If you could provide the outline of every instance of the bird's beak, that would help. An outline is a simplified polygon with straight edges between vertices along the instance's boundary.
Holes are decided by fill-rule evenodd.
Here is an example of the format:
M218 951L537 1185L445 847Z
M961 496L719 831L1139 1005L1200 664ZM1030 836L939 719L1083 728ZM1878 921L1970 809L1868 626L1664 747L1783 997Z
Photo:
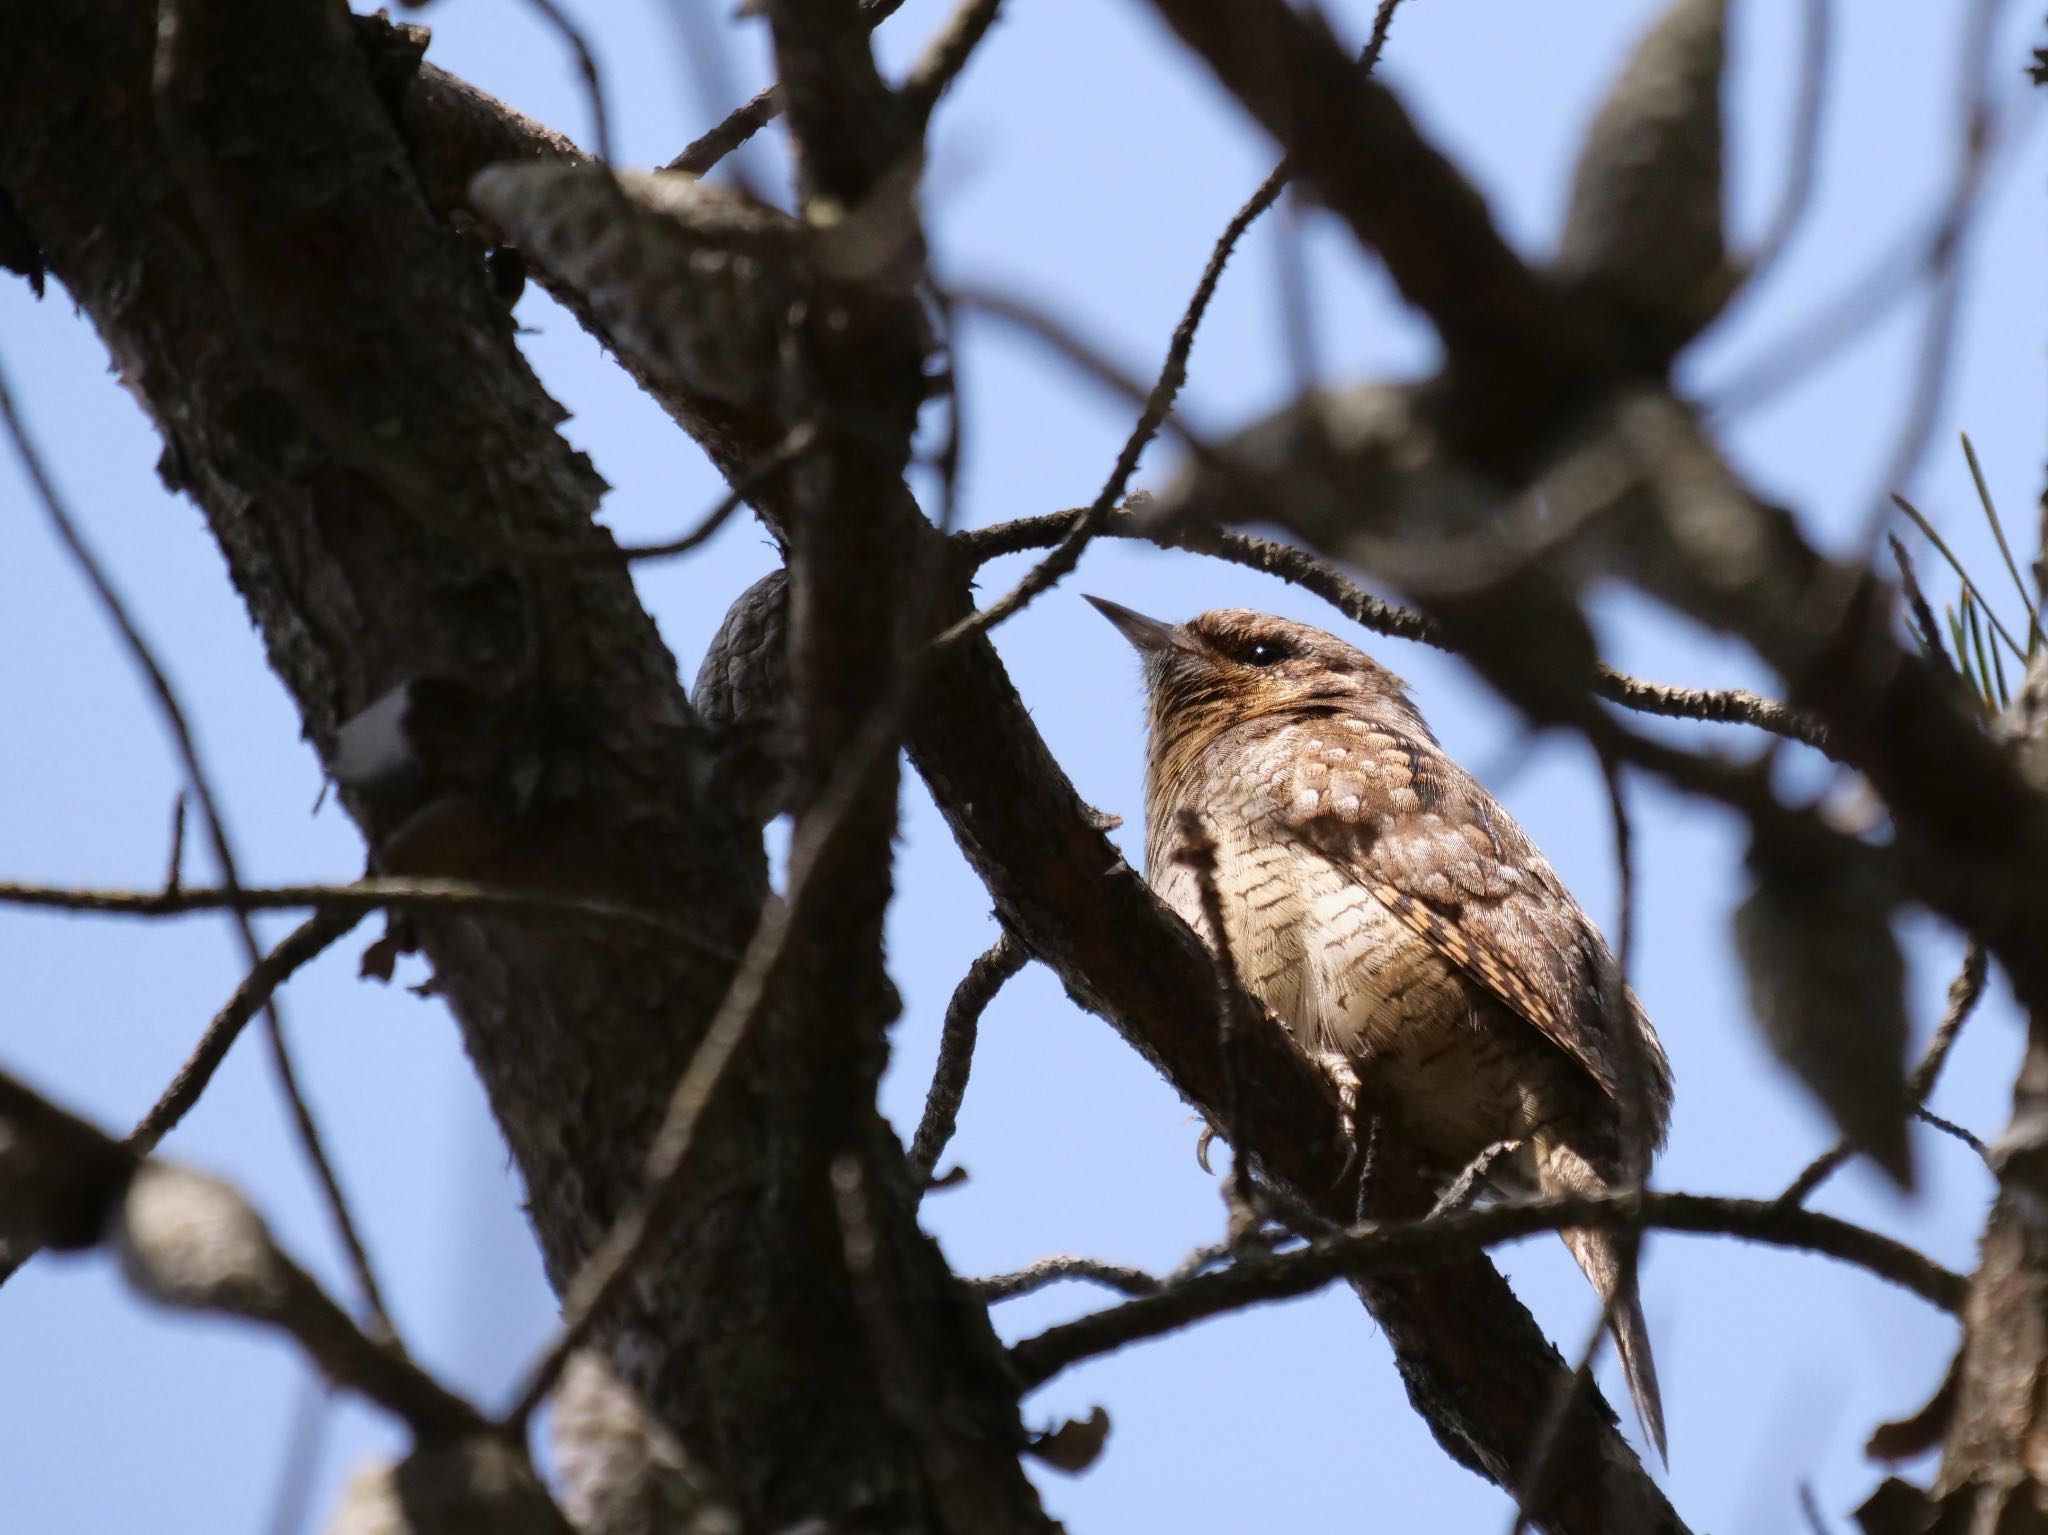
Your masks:
M1182 647L1182 632L1179 626L1167 624L1105 599L1084 594L1086 600L1114 625L1134 647L1145 655Z

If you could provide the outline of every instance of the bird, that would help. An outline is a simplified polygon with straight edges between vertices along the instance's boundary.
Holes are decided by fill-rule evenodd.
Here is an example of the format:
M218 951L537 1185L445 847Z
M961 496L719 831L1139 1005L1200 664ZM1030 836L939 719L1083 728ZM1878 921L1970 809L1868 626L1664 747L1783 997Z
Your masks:
M1354 1115L1369 1110L1440 1187L1478 1186L1498 1193L1587 1194L1641 1186L1668 1129L1671 1069L1654 1029L1600 934L1525 832L1472 776L1445 754L1397 675L1339 637L1305 624L1244 609L1217 609L1175 625L1093 596L1088 598L1142 657L1149 717L1145 802L1147 883L1208 942L1201 875L1185 855L1193 822L1214 846L1212 881L1240 981L1279 1016L1300 1047L1334 1075ZM1603 1303L1638 1416L1660 1455L1669 1461L1660 1392L1632 1264L1612 1232L1568 1228L1561 1234Z

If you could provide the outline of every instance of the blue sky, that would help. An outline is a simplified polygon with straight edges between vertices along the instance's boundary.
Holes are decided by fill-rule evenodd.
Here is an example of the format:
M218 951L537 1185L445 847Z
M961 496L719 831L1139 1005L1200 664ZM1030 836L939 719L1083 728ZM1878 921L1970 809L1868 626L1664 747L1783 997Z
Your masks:
M1273 152L1137 0L1017 0L936 120L927 209L942 277L1040 298L1149 376L1219 227L1269 166ZM1084 1476L1041 1475L1049 1504L1074 1530L1352 1528L1362 1489L1381 1528L1505 1529L1506 1499L1444 1458L1406 1404L1382 1339L1345 1291L1233 1318L1075 1370L1026 1403L1034 1423L1105 1405L1114 1423L1104 1458ZM237 1327L158 1314L128 1296L104 1259L40 1260L0 1291L0 1504L17 1530L255 1529L305 1375L288 1350ZM1727 1242L1660 1236L1646 1247L1645 1293L1671 1420L1673 1501L1697 1529L1797 1530L1800 1481L1837 1517L1878 1479L1858 1448L1873 1422L1919 1405L1953 1351L1954 1324L1857 1271ZM356 942L296 979L286 998L294 1044L410 1345L455 1384L499 1402L553 1316L502 1147L442 1008L353 978ZM186 694L253 879L350 878L361 846L333 807L313 813L319 774L196 510L156 482L156 441L61 289L42 302L0 284L0 356L59 479ZM1221 1229L1188 1109L1107 1030L1031 969L991 1007L953 1157L972 1177L926 1207L956 1267L986 1273L1063 1251L1162 1268ZM13 462L0 454L0 877L141 886L161 879L177 772L144 692L37 514ZM1638 986L1675 1062L1679 1097L1660 1187L1773 1193L1831 1137L1749 1020L1728 934L1741 842L1725 816L1637 779ZM1957 132L1958 7L1838 7L1827 133L1814 213L1785 263L1686 361L1685 384L1710 395L1887 249L1948 186ZM1653 6L1638 0L1407 0L1382 65L1428 130L1476 177L1513 239L1539 255L1553 239L1578 133ZM113 1127L151 1102L240 973L228 931L214 918L150 926L0 911L0 961L9 977L0 1064ZM2044 422L2041 136L2027 132L2001 169L1971 247L1953 380L1915 493L1995 594L2002 588L1954 434L1969 430L2015 536L2030 545ZM1190 557L1109 544L998 635L1014 677L1084 796L1125 818L1122 846L1141 856L1139 680L1127 651L1075 594L1088 589L1169 618L1245 604L1342 627L1306 593ZM1730 456L1830 549L1853 548L1905 405L1921 307L1916 300L1789 391L1722 422ZM965 331L966 520L976 525L1087 501L1128 428L1130 411L1005 332ZM1440 736L1525 823L1595 918L1611 928L1617 894L1604 796L1589 753L1566 739L1533 738L1452 658L1354 634L1409 681ZM624 540L673 534L718 494L703 456L539 295L522 305L529 352L613 489L603 515ZM994 932L985 898L914 779L908 786L890 962L906 999L885 1106L914 1123L947 994ZM296 1252L346 1294L346 1279L253 1038L166 1151L237 1178ZM1286 398L1277 217L1267 219L1233 265L1195 351L1186 414L1211 431L1253 418ZM624 163L664 161L727 105L700 99L663 0L586 1ZM1334 222L1303 213L1320 370L1331 380L1427 369L1434 343ZM1738 3L1730 99L1732 220L1740 238L1763 228L1785 176L1798 7ZM558 40L512 0L448 0L427 10L435 61L582 138L589 118ZM1968 1268L1991 1182L1959 1145L1923 1135L1924 1191L1904 1202L1854 1168L1818 1201ZM690 560L642 568L639 584L688 677L731 597L774 560L766 537L740 519ZM1594 610L1610 660L1659 681L1769 687L1743 653L1618 592ZM2002 1124L2020 1034L1997 979L1934 1104L1986 1136ZM1559 1243L1543 1239L1502 1255L1515 1285L1557 1339L1582 1338L1594 1302ZM1961 945L1917 916L1906 923L1917 1046L1934 1023ZM320 1455L313 1506L324 1511L351 1465L397 1441L377 1415L343 1404ZM699 30L728 32L734 92L764 78L762 36L718 0ZM946 6L913 0L880 33L885 62L900 71ZM1103 1301L1071 1287L1000 1309L1010 1337ZM2012 101L2037 14L2006 5L1997 72ZM1339 30L1362 39L1370 6L1336 6ZM1138 481L1163 484L1173 459L1157 449Z

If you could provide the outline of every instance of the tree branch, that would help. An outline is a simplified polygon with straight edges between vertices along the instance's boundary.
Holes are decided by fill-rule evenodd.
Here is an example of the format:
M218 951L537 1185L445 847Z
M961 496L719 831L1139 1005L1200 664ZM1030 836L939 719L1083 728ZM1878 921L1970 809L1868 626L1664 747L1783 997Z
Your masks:
M618 560L511 558L511 547L601 548L611 541L592 521L601 482L553 429L562 416L518 355L510 321L474 270L472 251L428 205L461 159L568 153L563 141L426 69L402 93L408 133L420 108L452 136L448 155L408 157L339 6L262 8L203 41L181 93L175 167L150 106L155 35L148 14L110 0L86 0L43 15L0 54L0 179L49 252L52 266L123 362L166 437L165 472L202 506L317 751L331 759L342 725L397 689L428 678L492 703L510 725L472 765L478 791L511 808L478 886L521 892L527 912L430 885L403 896L522 1175L550 1276L566 1283L640 1187L645 1149L725 990L769 887L758 828L706 789L704 744L665 648ZM633 1285L601 1333L652 1408L715 1476L750 1529L876 1509L885 1489L916 1528L927 1470L890 1417L854 1317L854 1299L835 1222L783 1196L781 1171L809 1151L801 1125L768 1123L791 1071L830 1072L840 1040L794 1026L777 1035L781 1058L743 1049L734 1068L746 1084L708 1107L657 1285ZM987 1325L929 1253L912 1300L947 1285L929 1311L935 1348ZM990 1456L1016 1458L1015 1398L998 1369L969 1393ZM742 466L772 449L784 428L726 413L725 442ZM343 797L378 857L396 821L349 791ZM876 1185L876 1206L914 1232L914 1196L906 1178ZM126 910L173 909L192 892L114 902ZM531 921L581 906L610 925ZM384 899L359 888L343 909Z
M972 963L951 997L943 1022L938 1059L926 1104L908 1154L912 1176L928 1184L954 1131L968 1081L981 1016L1005 983L1021 972L1030 956L1006 933Z
M1220 1110L1222 1098L1213 1031L1197 1024L1213 1016L1212 972L1195 938L1125 866L1046 748L991 645L977 636L940 654L925 672L910 720L910 752L967 856L996 899L1000 920L1059 974L1078 1002L1103 1016L1200 1110ZM1387 1333L1417 1409L1454 1456L1499 1482L1512 1477L1561 1362L1490 1264L1477 1260L1432 1272L1422 1284L1394 1272L1365 1281L1368 1302ZM1244 1039L1237 1067L1252 1114L1247 1136L1261 1165L1341 1223L1354 1213L1350 1192L1338 1188L1343 1162L1336 1104L1327 1085L1278 1033L1259 1030ZM1561 1452L1561 1492L1544 1514L1547 1528L1575 1535L1609 1531L1617 1510L1633 1519L1632 1530L1678 1532L1684 1528L1606 1414L1582 1413ZM479 164L477 145L494 144L496 159L561 155L560 138L531 132L513 115L424 71L406 103L406 123L428 187L461 188ZM732 476L754 461L780 430L771 423L746 421L657 383L652 392ZM914 546L929 530L905 492L889 514L894 536ZM970 609L963 578L949 575L939 588L939 617L956 620ZM786 509L768 494L759 509L780 526Z
M1923 1110L1962 1028L1981 997L1987 970L1986 957L1981 946L1972 941L1967 947L1962 967L1950 985L1945 1011L1923 1055L1906 1079L1909 1101ZM1778 1197L1780 1204L1800 1206L1855 1153L1851 1143L1843 1139L1814 1159Z
M1204 554L1277 577L1321 597L1355 623L1379 633L1455 652L1438 623L1425 614L1377 599L1314 553L1256 535L1149 517L1125 509L1110 513L1099 531L1101 535L1150 542L1160 547ZM1607 700L1644 713L1716 723L1745 723L1831 754L1825 728L1808 714L1749 691L1688 688L1648 681L1602 665L1594 689ZM1015 520L954 535L957 556L972 568L997 557L1048 545L1067 535L1085 514L1086 508Z
M1559 418L1584 384L1611 369L1615 349L1598 316L1568 313L1574 307L1524 265L1494 224L1481 197L1457 168L1423 139L1393 94L1364 77L1319 21L1277 0L1154 0L1154 8L1285 150L1294 172L1378 254L1403 296L1428 316L1445 340L1452 372L1460 378L1492 378L1475 403L1513 392L1556 402L1525 427L1531 442L1543 426ZM1491 418L1474 426L1482 434L1511 428Z
M0 376L0 416L51 524L86 579L106 617L146 681L202 813L221 879L232 890L240 887L239 864L220 803L177 690L55 486L17 412L4 376ZM395 1336L395 1329L368 1253L323 1140L298 1083L281 1010L268 991L260 999L274 1070L297 1136L359 1286L368 1316L380 1331ZM263 965L263 949L245 907L227 907L246 964L252 972ZM175 839L182 845L182 802ZM180 860L174 855L171 878L176 879Z
M1038 1292L1053 1283L1070 1279L1085 1279L1132 1296L1157 1294L1163 1282L1142 1270L1077 1256L1057 1256L1041 1259L1013 1273L967 1280L969 1290L990 1305Z
M1365 1226L1282 1252L1247 1254L1226 1267L1198 1274L1101 1312L1055 1326L1014 1346L1012 1357L1025 1382L1036 1386L1076 1362L1246 1306L1304 1295L1335 1281L1385 1270L1424 1268L1466 1259L1476 1249L1572 1226L1636 1232L1654 1229L1727 1236L1826 1255L1863 1268L1950 1313L1960 1310L1968 1281L1899 1242L1835 1218L1773 1202L1630 1190L1622 1193L1515 1201L1404 1224Z
M78 1247L105 1240L118 1250L128 1277L139 1290L167 1306L213 1311L270 1326L290 1336L329 1379L392 1412L422 1437L479 1430L485 1423L472 1406L437 1383L390 1338L366 1335L309 1275L277 1248L263 1222L242 1196L221 1182L184 1168L146 1159L37 1095L15 1078L0 1072L0 1121L12 1132L0 1147L0 1179L10 1188L9 1247L26 1212L47 1228L63 1207L71 1209L53 1223L69 1233L57 1246Z
M295 972L327 950L356 926L365 912L316 907L314 913L259 960L211 1022L176 1076L126 1139L126 1144L140 1154L149 1154L197 1102L247 1022Z

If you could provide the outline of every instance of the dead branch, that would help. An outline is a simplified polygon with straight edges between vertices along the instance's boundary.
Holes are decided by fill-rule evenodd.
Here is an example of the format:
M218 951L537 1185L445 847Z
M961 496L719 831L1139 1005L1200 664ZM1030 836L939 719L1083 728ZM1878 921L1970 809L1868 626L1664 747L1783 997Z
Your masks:
M971 964L948 1005L941 1032L938 1060L923 1112L908 1154L913 1176L928 1184L954 1131L968 1081L981 1016L1005 983L1020 973L1030 956L1006 933Z
M1211 1031L1190 1024L1212 1015L1211 973L1198 943L1122 862L1044 744L992 648L978 636L941 653L924 675L910 722L910 752L966 854L995 897L1001 921L1059 974L1077 1000L1105 1017L1199 1109L1220 1111L1222 1084ZM1396 1273L1369 1277L1363 1284L1419 1409L1455 1457L1499 1481L1511 1475L1558 1364L1545 1338L1490 1265L1480 1261L1436 1270L1421 1284ZM1336 1105L1329 1089L1283 1039L1259 1031L1248 1038L1238 1066L1255 1119L1247 1136L1260 1163L1342 1223L1352 1217L1354 1200L1339 1185ZM408 99L405 120L428 187L450 189L445 206L462 208L466 178L488 159L560 156L574 151L473 91L423 71ZM1573 1437L1565 1452L1582 1493L1545 1514L1561 1532L1607 1530L1612 1509L1631 1510L1644 1530L1684 1529L1607 1416ZM731 476L756 459L777 428L743 419L639 374L656 396ZM895 536L913 543L929 534L906 493L889 515ZM939 592L940 616L958 619L970 608L963 583L950 580ZM786 504L771 495L758 508L773 526L785 526Z
M1365 1226L1281 1252L1249 1253L1228 1266L1189 1277L1109 1309L1054 1327L1016 1345L1011 1356L1026 1382L1036 1385L1077 1362L1250 1305L1305 1295L1336 1280L1384 1270L1426 1268L1467 1257L1473 1250L1573 1225L1637 1232L1653 1229L1725 1236L1816 1253L1863 1268L1948 1312L1960 1309L1968 1281L1903 1244L1845 1221L1771 1201L1638 1191L1590 1196L1566 1196L1505 1203L1409 1223Z

